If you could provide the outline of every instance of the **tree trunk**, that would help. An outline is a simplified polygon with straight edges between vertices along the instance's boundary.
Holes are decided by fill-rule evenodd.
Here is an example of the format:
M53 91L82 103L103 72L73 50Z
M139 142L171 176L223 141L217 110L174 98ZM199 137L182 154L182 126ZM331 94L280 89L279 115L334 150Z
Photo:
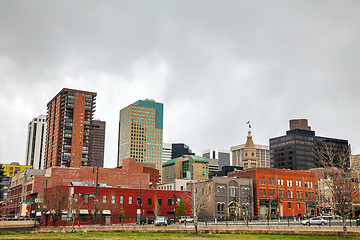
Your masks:
M346 217L347 216L343 215L344 216L342 221L343 223L343 236L346 237L347 235L347 230L346 221Z
M195 234L198 234L198 228L197 221L194 222L195 226Z

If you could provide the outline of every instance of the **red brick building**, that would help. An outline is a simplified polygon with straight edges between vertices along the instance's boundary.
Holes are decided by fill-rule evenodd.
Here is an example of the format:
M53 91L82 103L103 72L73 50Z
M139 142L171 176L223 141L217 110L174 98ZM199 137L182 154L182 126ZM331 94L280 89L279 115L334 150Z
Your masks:
M137 211L140 207L138 199L142 198L141 211L141 216L155 216L154 210L155 206L155 202L158 202L160 207L160 215L165 216L174 216L174 192L178 200L183 199L185 203L187 214L191 215L191 206L190 201L188 201L191 192L187 191L174 191L150 189L140 189L112 188L99 187L98 190L98 201L101 209L106 210L114 216L119 216L122 210L125 216L136 216ZM87 197L96 191L95 187L73 186L68 187L73 189L73 194L78 195L78 202L86 209L92 210L91 209L93 205L94 197Z
M295 216L299 214L307 214L316 215L316 191L315 174L309 171L299 171L283 169L261 168L253 168L246 170L227 173L229 177L238 177L245 178L250 177L253 181L254 186L253 190L254 198L254 216L267 216L269 213L274 216Z
M143 173L143 166L134 159L125 159L122 168L96 168L90 167L68 168L54 167L43 170L41 175L29 174L25 174L26 180L24 177L24 173L22 172L15 175L9 189L9 199L13 201L7 205L7 213L22 216L31 214L32 210L34 210L35 201L39 202L44 201L46 189L58 186L70 186L73 181L78 183L87 182L95 185L98 172L98 182L101 186L126 188L135 189L149 189L150 173ZM25 204L19 205L18 202L26 202L32 202L32 204ZM26 209L29 210L25 213Z

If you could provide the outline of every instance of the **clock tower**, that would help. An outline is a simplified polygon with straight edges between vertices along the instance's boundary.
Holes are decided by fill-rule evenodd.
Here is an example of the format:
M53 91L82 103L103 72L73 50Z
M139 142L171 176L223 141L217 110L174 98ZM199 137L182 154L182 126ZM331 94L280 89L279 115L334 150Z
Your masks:
M245 170L251 168L256 168L257 166L258 159L256 155L256 149L252 139L251 131L249 129L247 139L244 150L243 151L243 161L242 159L243 165L243 169Z

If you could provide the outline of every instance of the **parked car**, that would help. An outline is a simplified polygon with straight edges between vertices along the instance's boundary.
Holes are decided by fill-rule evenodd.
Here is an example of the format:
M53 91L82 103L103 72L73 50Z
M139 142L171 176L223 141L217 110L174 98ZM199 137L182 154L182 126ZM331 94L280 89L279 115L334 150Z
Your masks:
M140 221L137 223L141 225L148 224L154 224L154 220L150 218L143 216L140 217Z
M190 223L194 222L194 219L190 216L181 216L180 220L181 222L182 223L186 223L184 222Z
M343 218L341 216L337 215L334 215L332 216L334 220L342 220Z
M312 217L312 218L305 220L304 220L300 223L303 225L309 225L307 226L314 225L323 225L328 224L328 220L324 219L321 217Z
M156 226L165 226L169 225L174 224L174 220L166 216L157 216L154 222L155 227Z
M333 217L329 214L323 213L324 214L320 214L320 218L321 217L324 219L328 220L332 220Z

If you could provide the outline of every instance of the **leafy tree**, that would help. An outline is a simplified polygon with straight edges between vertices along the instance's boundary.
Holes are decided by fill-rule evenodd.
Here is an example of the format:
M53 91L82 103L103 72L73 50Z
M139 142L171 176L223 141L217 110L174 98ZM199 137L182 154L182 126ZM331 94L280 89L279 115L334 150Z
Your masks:
M185 205L183 200L180 200L179 204L177 205L176 214L178 216L186 216L186 214Z
M161 210L160 206L158 202L158 200L155 201L154 212L155 216L160 216L161 214Z

